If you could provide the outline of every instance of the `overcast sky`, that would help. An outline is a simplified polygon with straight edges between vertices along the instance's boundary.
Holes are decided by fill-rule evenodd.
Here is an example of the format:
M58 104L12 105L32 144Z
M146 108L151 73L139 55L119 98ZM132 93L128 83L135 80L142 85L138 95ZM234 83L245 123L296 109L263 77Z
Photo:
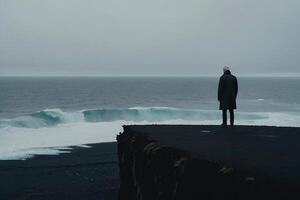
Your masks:
M0 75L84 75L192 75L196 76L220 74L221 69L223 64L231 64L233 73L242 75L259 74L267 75L281 73L285 74L300 73L300 0L294 0L0 0Z

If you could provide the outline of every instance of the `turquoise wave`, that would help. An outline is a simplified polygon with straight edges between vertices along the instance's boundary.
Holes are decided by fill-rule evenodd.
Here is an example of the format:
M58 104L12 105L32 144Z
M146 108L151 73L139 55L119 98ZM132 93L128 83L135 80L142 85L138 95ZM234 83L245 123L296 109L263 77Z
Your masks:
M105 122L121 120L130 121L134 121L138 122L142 121L153 122L179 119L184 120L202 121L203 120L216 120L220 119L220 111L203 110L181 109L165 107L151 107L149 108L140 108L118 109L105 109L89 110L83 111L84 117L86 121L91 122L101 122L105 121ZM246 113L238 114L240 119L250 119L248 120L257 119L262 119L266 117L256 114Z
M4 119L0 120L0 127L12 126L14 127L35 128L40 128L45 127L54 126L58 124L67 122L66 117L71 115L65 112L64 112L59 109L55 109L51 110L46 110L40 111L27 115L19 117L12 119Z
M62 123L79 122L110 122L124 120L122 121L143 122L159 122L171 120L205 121L214 120L220 120L220 111L204 110L183 109L164 107L158 107L140 108L135 108L113 109L99 109L87 110L72 112L65 112L59 109L45 110L37 112L24 116L19 117L12 119L4 119L0 120L0 127L11 126L15 127L36 128L48 127L57 125ZM237 113L236 115L238 119L243 120L253 120L264 119L268 117L262 114L252 113Z

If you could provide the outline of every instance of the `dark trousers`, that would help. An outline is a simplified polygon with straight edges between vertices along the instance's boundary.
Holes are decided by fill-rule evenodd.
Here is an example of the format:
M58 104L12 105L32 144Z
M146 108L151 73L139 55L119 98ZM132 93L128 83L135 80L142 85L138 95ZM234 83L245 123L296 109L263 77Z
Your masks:
M225 110L222 110L223 118L223 124L226 125L227 125L227 109L223 109ZM233 125L234 125L234 110L232 109L228 109L230 113L230 124Z

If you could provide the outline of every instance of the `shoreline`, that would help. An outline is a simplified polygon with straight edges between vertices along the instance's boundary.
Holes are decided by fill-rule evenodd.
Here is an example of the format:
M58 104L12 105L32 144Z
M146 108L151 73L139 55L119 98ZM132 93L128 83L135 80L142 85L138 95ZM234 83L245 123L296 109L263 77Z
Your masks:
M118 137L118 142L113 142L93 144L88 144L89 148L73 146L69 153L64 153L57 155L38 155L25 160L12 160L0 161L0 190L1 200L22 199L41 199L45 200L82 199L92 200L97 199L116 200L120 191L120 199L126 199L127 191L137 191L129 186L135 181L139 185L141 180L131 180L130 174L135 170L144 176L143 180L147 182L156 171L149 172L148 164L170 173L173 169L169 161L175 158L176 169L175 174L179 172L186 179L185 183L177 182L184 188L180 195L184 199L192 200L206 191L213 190L224 192L228 189L232 195L236 188L247 187L231 180L237 180L243 177L250 184L257 184L260 189L261 198L256 197L257 193L253 192L255 199L262 199L270 195L276 199L276 192L274 188L281 189L281 195L288 191L294 194L294 189L298 191L300 183L300 161L296 159L300 152L300 128L288 127L260 126L247 126L223 127L215 125L126 125L123 132ZM212 173L213 169L221 169L222 177L215 177L207 176L206 172ZM206 181L218 180L213 188L206 187L207 182L200 182L203 177ZM247 195L248 188L244 191L239 191L239 195ZM157 184L168 185L170 192L173 182L167 184L159 183ZM183 169L190 169L186 178ZM201 187L206 188L202 193L197 192ZM149 191L154 186L146 185ZM175 180L168 176L166 180ZM190 193L186 197L185 189ZM151 195L155 195L155 191L150 191ZM144 160L148 163L143 168ZM166 175L160 173L160 178ZM158 163L152 163L155 159ZM135 152L135 156L130 153ZM145 187L140 185L136 187Z
M57 155L38 155L26 160L12 160L0 161L0 190L1 200L22 199L64 200L67 199L77 200L86 199L102 199L113 200L117 199L119 184L119 175L117 155L116 142L107 143L90 144L91 148L74 147L70 153L64 153Z

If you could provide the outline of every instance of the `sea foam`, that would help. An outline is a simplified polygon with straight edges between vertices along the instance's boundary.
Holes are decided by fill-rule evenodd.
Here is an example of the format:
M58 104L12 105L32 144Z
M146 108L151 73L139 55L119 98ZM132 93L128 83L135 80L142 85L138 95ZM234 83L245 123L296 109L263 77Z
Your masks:
M127 108L123 109L119 108L105 109L100 109L86 110L70 112L64 112L59 109L48 109L12 119L4 119L0 120L0 128L6 127L39 128L49 127L56 126L60 124L70 123L77 122L111 122L123 120L124 121L128 121L139 122L143 121L150 122L159 122L171 120L178 120L178 119L195 121L212 120L218 120L220 116L219 111L205 110L188 109L184 109L165 107L137 107L133 108ZM260 113L238 113L237 115L239 119L243 120L264 119L269 117L264 114Z
M122 125L137 124L220 124L221 115L219 111L201 110L185 109L161 107L134 107L136 108L116 109L100 109L86 110L71 112L65 112L59 109L49 109L12 119L0 119L0 160L19 159L25 159L37 155L67 153L71 150L65 147L76 146L80 146L87 144L109 142L114 142L118 133L122 131ZM291 113L250 112L236 112L236 124L241 125L264 125L287 126L298 126L300 119L300 112Z

